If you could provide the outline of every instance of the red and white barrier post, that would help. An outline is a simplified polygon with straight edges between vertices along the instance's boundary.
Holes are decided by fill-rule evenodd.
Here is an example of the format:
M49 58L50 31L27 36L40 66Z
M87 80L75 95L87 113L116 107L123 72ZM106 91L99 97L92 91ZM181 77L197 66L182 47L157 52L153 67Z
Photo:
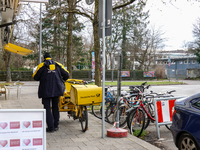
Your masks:
M162 98L158 98L154 99L155 118L156 120L156 127L158 138L159 140L160 138L159 126L163 125L167 125L172 124L172 110L174 106L174 104L177 99L184 98L184 96L179 96L181 97L172 97Z

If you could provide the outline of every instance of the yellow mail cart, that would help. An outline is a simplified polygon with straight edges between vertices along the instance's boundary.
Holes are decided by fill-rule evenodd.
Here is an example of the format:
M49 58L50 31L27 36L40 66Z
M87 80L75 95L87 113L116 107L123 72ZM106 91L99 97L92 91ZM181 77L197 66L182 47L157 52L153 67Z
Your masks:
M65 90L64 95L60 97L59 104L59 108L60 112L68 112L69 117L73 117L74 120L78 118L81 124L82 130L84 132L87 130L88 126L88 117L87 106L100 104L102 101L102 87L98 87L97 85L88 85L87 82L82 81L84 80L68 79L65 83Z

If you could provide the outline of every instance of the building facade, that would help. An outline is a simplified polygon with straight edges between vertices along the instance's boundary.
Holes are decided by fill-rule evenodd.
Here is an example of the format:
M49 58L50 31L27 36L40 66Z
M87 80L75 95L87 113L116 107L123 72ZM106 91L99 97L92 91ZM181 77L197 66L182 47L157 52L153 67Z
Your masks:
M169 51L164 53L160 53L156 61L157 65L164 65L166 70L166 74L167 78L177 78L175 79L182 78L186 78L191 77L189 78L196 77L200 76L199 72L200 68L200 64L197 61L197 56L193 54L188 54L187 51L180 50L178 51Z

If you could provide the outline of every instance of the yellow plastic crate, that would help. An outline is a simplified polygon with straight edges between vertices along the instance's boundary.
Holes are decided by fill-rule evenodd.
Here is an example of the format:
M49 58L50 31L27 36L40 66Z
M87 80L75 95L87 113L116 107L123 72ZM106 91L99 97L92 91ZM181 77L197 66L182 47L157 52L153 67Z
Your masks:
M71 88L70 96L71 98L71 102L75 104L76 105L82 105L86 106L89 105L93 105L98 104L102 102L102 87L98 87L97 85L72 85Z

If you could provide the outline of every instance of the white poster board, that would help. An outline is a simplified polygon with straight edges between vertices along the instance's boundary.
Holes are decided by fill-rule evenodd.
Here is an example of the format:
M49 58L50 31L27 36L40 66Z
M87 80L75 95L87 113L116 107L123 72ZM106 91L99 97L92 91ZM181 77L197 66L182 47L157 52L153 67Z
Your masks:
M23 149L30 150L46 150L46 113L45 109L0 109L0 150L25 150Z

